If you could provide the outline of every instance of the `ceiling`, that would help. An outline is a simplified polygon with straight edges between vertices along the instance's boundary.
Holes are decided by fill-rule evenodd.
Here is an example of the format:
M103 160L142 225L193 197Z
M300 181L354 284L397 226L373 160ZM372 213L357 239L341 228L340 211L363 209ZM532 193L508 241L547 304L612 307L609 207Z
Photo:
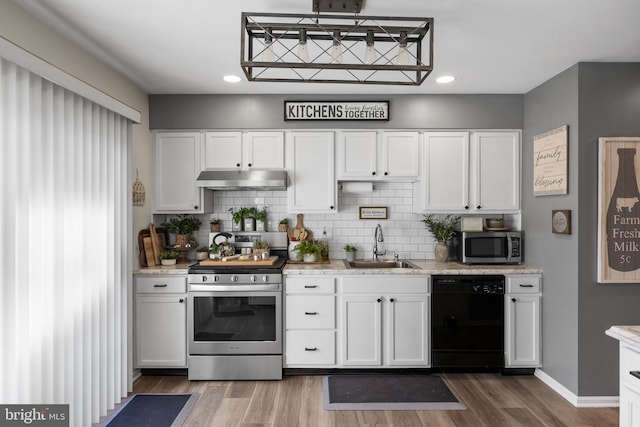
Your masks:
M149 94L280 94L354 93L371 94L492 93L498 94L525 93L578 62L640 62L640 1L636 0L392 0L366 0L361 14L368 16L418 16L434 18L434 71L421 86L359 85L354 84L280 83L248 82L240 69L240 12L312 13L312 0L108 0L13 0L18 4L90 51L129 78ZM449 85L436 84L435 77L444 74L454 74L458 79ZM234 84L226 83L222 78L226 73L242 76L242 82Z

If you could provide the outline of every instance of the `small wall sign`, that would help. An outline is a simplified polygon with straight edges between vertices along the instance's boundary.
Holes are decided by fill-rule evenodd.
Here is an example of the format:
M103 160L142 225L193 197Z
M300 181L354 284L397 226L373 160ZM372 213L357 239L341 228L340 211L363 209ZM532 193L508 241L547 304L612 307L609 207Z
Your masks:
M284 101L284 119L288 121L299 120L344 120L389 121L389 101L367 102L356 102L346 101L334 102L312 101Z
M539 135L534 136L533 141L533 186L534 196L538 196L567 194L567 180L568 126L565 125L558 128L551 130Z
M552 232L556 234L571 234L571 210L552 210Z
M359 209L359 219L388 219L388 207L368 206L360 206Z

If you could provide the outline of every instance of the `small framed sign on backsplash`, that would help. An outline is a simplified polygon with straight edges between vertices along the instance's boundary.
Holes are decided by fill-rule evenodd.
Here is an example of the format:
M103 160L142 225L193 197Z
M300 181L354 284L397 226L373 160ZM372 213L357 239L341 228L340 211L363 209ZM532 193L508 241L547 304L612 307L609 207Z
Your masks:
M360 206L359 209L359 219L388 219L388 207L376 206Z

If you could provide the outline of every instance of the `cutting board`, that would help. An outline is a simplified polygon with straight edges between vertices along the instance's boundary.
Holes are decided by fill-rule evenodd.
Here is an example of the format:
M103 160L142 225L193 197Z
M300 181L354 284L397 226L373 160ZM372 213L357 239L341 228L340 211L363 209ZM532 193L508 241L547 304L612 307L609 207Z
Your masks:
M270 256L268 259L256 261L252 260L242 260L236 259L227 261L217 260L204 260L200 261L199 265L204 266L217 266L221 267L232 266L267 266L275 264L278 259L278 256Z
M153 253L152 245L152 241L150 236L146 237L143 237L143 244L144 252L145 256L146 266L151 267L156 265Z
M155 226L153 223L149 223L149 228L152 246L152 250L156 266L161 264L160 262L159 253L161 249L159 245L158 237L156 231Z

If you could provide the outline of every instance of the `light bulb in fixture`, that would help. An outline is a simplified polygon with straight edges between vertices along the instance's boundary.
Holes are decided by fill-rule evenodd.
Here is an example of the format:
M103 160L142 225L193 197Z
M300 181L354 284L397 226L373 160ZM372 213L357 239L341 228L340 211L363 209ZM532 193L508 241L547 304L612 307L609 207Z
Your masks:
M369 64L373 64L377 60L377 56L376 51L374 45L374 35L373 31L367 31L366 40L365 63Z
M226 82L231 83L237 83L241 81L241 78L235 75L225 75L223 78Z
M436 80L437 83L444 84L450 83L456 80L456 77L451 75L445 75L438 77Z
M265 48L262 55L262 60L265 62L273 62L275 57L274 52L273 41L273 37L270 29L265 30Z
M398 52L397 65L409 65L409 53L407 47L407 33L404 31L400 32L400 36Z
M336 30L333 34L333 43L331 51L332 61L334 63L342 64L343 60L342 47L340 39L340 32Z
M301 29L299 34L298 53L297 55L300 61L307 63L309 62L309 53L307 45L307 35L305 29Z

